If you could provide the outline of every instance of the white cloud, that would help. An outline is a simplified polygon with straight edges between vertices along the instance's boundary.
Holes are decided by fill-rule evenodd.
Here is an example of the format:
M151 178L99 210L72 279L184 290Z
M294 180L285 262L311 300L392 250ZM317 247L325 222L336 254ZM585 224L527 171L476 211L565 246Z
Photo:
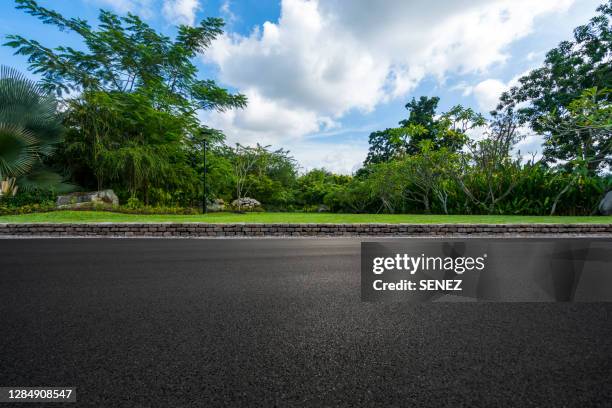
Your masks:
M302 167L302 171L307 171L316 168L324 168L335 173L350 174L360 168L368 152L368 146L367 141L348 141L333 143L321 143L298 140L296 141L290 141L284 145L298 161Z
M521 129L522 132L526 137L518 143L515 147L514 151L520 154L524 161L533 160L539 160L542 156L542 147L543 139L542 135L534 134L530 129L525 127Z
M163 0L162 13L166 20L173 24L180 25L180 24L187 25L194 25L197 11L201 8L199 0Z
M230 25L237 21L237 17L233 12L231 8L231 4L230 0L224 0L221 4L219 8L219 10L224 19L226 23L226 24Z
M100 4L108 6L121 13L126 13L130 12L135 13L139 15L144 18L150 18L153 14L153 10L152 6L153 0L97 0Z
M509 88L509 85L497 79L487 79L477 84L472 90L472 91L481 111L488 112L494 109L499 102L499 98L503 92Z
M509 57L506 46L531 32L537 16L566 10L574 0L463 0L392 2L384 0L357 0L349 2L338 0L282 0L279 22L267 22L247 36L230 33L217 40L205 59L217 65L221 82L235 87L250 97L249 105L245 110L210 115L211 121L225 131L231 139L244 141L261 140L276 144L298 143L307 134L325 130L326 123L335 122L352 109L368 113L380 104L407 94L426 76L433 76L442 82L448 73L484 73L491 65L505 62ZM490 106L495 92L501 89L501 81L490 80L473 88L483 106Z
M499 102L499 99L502 93L519 84L519 79L524 76L528 75L532 69L528 69L517 75L516 75L507 82L504 82L498 79L490 78L482 81L473 87L466 85L458 86L455 88L463 90L463 95L465 96L473 94L480 110L484 112L488 112L495 109Z
M357 141L335 141L334 136L344 133L352 133L352 129L338 129L338 124L328 118L321 121L311 112L298 111L293 109L286 109L273 102L263 99L256 94L248 92L251 106L243 115L235 111L229 111L218 114L204 113L203 122L214 128L223 129L227 137L228 144L232 146L236 143L253 145L257 143L265 145L269 144L276 148L280 146L291 151L292 156L297 159L303 171L324 167L328 170L338 173L351 174L361 166L368 150L368 145L365 139ZM318 131L316 138L304 136ZM372 129L358 129L367 133ZM278 137L285 134L285 138Z
M283 141L299 138L304 135L314 132L333 123L330 118L318 117L314 111L288 107L281 103L272 99L263 98L256 89L248 89L244 92L249 99L249 107L243 111L237 110L231 110L220 113L210 112L206 114L205 122L211 127L224 130L230 143L239 142L245 144L253 144L257 142L264 144L277 144Z
M177 25L180 24L194 25L197 11L201 9L200 0L86 0L89 1L94 1L104 6L110 7L116 11L124 14L130 12L137 14L146 19L152 18L161 6L161 14L169 23Z

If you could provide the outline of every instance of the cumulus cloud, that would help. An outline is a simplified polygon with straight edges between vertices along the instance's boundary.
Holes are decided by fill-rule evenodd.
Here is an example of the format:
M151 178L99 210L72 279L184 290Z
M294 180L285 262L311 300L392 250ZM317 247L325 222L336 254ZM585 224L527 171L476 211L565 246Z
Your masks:
M233 12L231 8L231 2L228 0L224 0L221 4L219 8L219 10L224 19L226 23L226 24L230 25L237 21L237 17Z
M292 155L296 158L302 167L302 171L307 171L316 168L324 168L335 173L348 174L355 172L361 165L368 152L368 146L367 141L363 140L359 141L353 140L331 143L323 143L314 141L300 140L288 141L284 146L291 151Z
M542 149L543 137L530 131L531 130L527 128L521 129L525 138L515 145L515 153L520 154L524 161L534 160L536 161L542 158Z
M161 2L161 13L165 20L172 24L178 25L179 24L194 25L196 14L201 7L199 0L87 0L90 1L95 1L105 6L107 6L121 13L133 12L144 18L152 18L156 13L156 8Z
M136 13L145 18L149 18L153 15L152 8L152 0L99 0L97 1L103 5L108 6L121 13L125 13L129 12Z
M472 91L476 99L480 109L487 112L493 110L499 102L500 95L509 88L510 85L496 79L487 79L477 84Z
M231 110L220 113L208 113L204 122L214 128L223 129L230 138L230 142L239 142L245 144L253 144L257 142L264 144L278 144L281 140L278 135L284 135L283 139L296 139L302 136L316 131L325 126L327 121L329 127L333 122L328 118L318 117L314 111L285 106L282 102L271 99L263 98L256 89L247 89L244 93L249 99L249 108L243 111L237 110ZM239 137L231 137L238 133Z
M519 85L519 80L520 78L529 74L532 69L529 69L515 76L506 82L493 78L486 79L473 86L462 84L460 84L454 88L463 91L463 96L471 95L473 94L480 110L487 112L495 109L499 102L499 99L502 93L510 89L511 87Z
M199 0L164 0L162 8L162 14L168 22L178 25L182 24L185 25L194 25L197 11L201 8Z
M405 95L416 87L423 78L431 76L443 82L447 74L484 73L492 64L504 63L509 57L506 49L509 44L531 32L536 18L545 14L566 10L574 0L465 0L390 2L383 0L327 1L282 0L280 20L266 23L244 36L230 32L216 41L204 60L218 67L220 81L244 92L250 97L249 105L245 110L211 115L211 120L219 125L232 140L265 140L270 143L283 144L323 130L350 111L370 112L380 104ZM488 108L493 104L493 94L502 89L502 82L492 79L473 88L479 102Z

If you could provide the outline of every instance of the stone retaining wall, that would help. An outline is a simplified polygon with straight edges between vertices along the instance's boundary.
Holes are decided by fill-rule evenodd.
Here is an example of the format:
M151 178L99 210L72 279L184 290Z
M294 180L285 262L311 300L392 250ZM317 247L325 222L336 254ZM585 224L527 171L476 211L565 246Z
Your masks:
M536 236L542 235L569 236L605 236L612 237L612 224L433 224L218 224L196 223L102 223L80 224L0 224L0 236L39 236L62 237L78 236L111 237L249 237L272 236L369 236L377 237L398 236Z

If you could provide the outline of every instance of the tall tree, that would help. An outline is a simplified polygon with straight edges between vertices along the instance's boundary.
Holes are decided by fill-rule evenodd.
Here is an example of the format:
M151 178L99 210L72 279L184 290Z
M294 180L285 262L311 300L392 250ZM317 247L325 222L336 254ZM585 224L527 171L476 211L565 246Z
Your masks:
M198 110L222 110L245 107L247 101L244 95L230 93L211 80L198 78L198 70L191 60L206 50L214 39L222 33L223 21L218 18L206 18L195 27L180 25L174 39L158 33L136 15L119 16L101 9L98 24L92 27L86 20L65 17L55 11L42 7L34 0L15 0L18 8L48 24L56 26L60 31L70 31L78 35L84 43L84 51L66 47L48 48L36 41L27 39L20 35L9 35L6 45L15 49L16 54L27 56L31 71L42 76L42 85L45 90L66 96L66 122L70 128L60 155L72 176L84 185L97 184L97 188L109 183L123 191L147 201L150 193L162 188L167 190L188 188L187 184L197 184L197 175L186 168L191 159L185 150L193 146L190 140L200 134L201 127L197 115Z
M433 140L436 136L436 120L435 118L437 107L439 103L439 97L435 97L429 98L425 96L421 96L418 101L414 98L404 106L409 112L408 118L399 122L401 128L408 128L412 126L419 126L421 131L412 132L411 136L407 141L406 151L410 154L414 154L418 152L420 142L424 140Z
M548 129L550 133L546 140L545 147L546 154L565 161L565 166L571 168L577 165L592 170L602 166L612 164L612 89L603 89L591 88L584 91L581 96L570 104L564 112L559 112L555 110L548 115L540 117L537 123L544 128Z
M398 149L395 143L392 142L393 138L392 129L388 128L386 130L371 132L368 139L369 147L367 156L364 162L365 165L381 163L391 160L396 154Z
M467 141L467 132L473 128L482 126L486 123L484 117L470 108L466 108L460 105L455 106L448 111L440 115L436 113L439 98L422 96L418 101L414 98L404 106L409 110L408 118L399 122L399 127L371 133L369 137L369 152L364 164L370 164L384 162L405 154L412 155L421 153L422 142L430 142L429 146L435 150L445 148L452 152L460 150Z
M157 107L190 113L195 109L226 109L246 106L246 98L241 94L233 95L210 80L202 80L197 77L197 69L191 60L199 53L204 52L215 38L223 33L224 21L219 18L206 18L196 27L180 25L175 40L157 32L137 16L132 14L121 17L111 12L100 10L99 24L95 29L87 21L77 18L66 18L57 12L40 6L35 0L15 0L18 8L48 24L56 26L60 31L72 31L82 38L86 52L63 46L52 49L44 46L37 41L27 39L20 35L9 35L6 45L15 49L17 54L27 56L31 71L41 75L43 88L60 94L72 91L132 92L140 89L156 102Z
M588 131L564 132L554 123L561 122L570 114L570 105L575 101L580 99L584 91L591 88L604 89L612 87L612 26L610 20L612 16L612 0L609 0L597 8L598 14L585 25L575 28L573 40L561 42L558 46L547 53L543 66L532 71L518 80L519 84L503 94L494 115L515 113L521 123L528 123L534 131L544 134L546 143L543 152L545 161L551 163L576 159L584 155L589 157L589 171L594 171L611 162L612 158L609 144L591 145L592 149L584 150L590 136ZM606 97L608 102L612 101L612 96L608 93ZM552 114L555 120L549 120Z
M511 115L498 116L490 124L486 132L486 137L481 140L468 142L466 151L459 155L458 166L450 168L451 173L470 201L482 210L490 214L501 212L499 206L513 191L520 181L521 157L516 158L512 156L513 147L523 138L519 131L519 124L515 117Z

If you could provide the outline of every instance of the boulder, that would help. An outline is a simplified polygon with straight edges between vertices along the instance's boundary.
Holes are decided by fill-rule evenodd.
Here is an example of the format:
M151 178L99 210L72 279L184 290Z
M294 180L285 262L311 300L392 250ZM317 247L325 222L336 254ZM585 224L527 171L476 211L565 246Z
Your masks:
M226 205L223 199L217 198L219 199L215 199L207 204L207 210L213 212L218 212L223 211L226 209Z
M329 212L330 210L330 208L326 205L322 204L318 206L317 211L318 213Z
M112 189L90 192L77 192L65 195L57 196L56 206L60 208L75 207L75 208L99 204L104 205L118 205L119 201L118 198Z
M239 210L246 211L250 211L261 208L261 203L255 199L246 197L245 197L238 199L234 200L231 204L234 209Z
M601 201L598 208L599 208L599 212L603 215L612 215L612 191L609 191L604 197Z

